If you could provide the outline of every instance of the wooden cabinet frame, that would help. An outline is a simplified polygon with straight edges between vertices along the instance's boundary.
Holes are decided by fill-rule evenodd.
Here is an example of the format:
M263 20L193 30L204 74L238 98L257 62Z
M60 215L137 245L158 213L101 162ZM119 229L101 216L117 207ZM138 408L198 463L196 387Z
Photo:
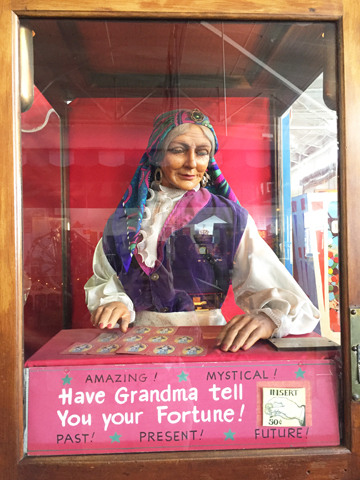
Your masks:
M170 1L110 0L106 2L71 0L3 0L0 9L1 38L0 47L1 66L0 71L1 98L0 107L1 142L0 157L0 248L1 304L0 335L0 477L7 480L20 479L79 479L120 478L141 479L195 478L206 480L223 478L290 479L357 479L360 474L360 404L351 400L349 353L349 308L360 304L360 285L355 274L360 270L360 257L357 253L360 222L358 211L357 190L360 186L360 163L357 158L360 151L360 57L358 51L360 44L360 5L357 0L242 0L229 0L225 2L217 0ZM23 458L23 373L22 350L23 337L22 290L22 241L19 107L17 77L18 69L17 62L18 54L17 37L19 16L99 18L154 18L260 20L335 21L338 28L338 44L340 99L340 185L339 198L341 207L341 267L342 296L341 303L344 374L344 438L342 446L323 448L198 452L183 452L86 456Z

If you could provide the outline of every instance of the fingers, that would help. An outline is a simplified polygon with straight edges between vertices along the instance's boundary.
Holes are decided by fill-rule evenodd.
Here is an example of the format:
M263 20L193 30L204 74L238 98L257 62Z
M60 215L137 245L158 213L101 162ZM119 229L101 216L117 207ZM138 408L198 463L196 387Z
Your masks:
M127 309L127 313L124 314L121 319L120 330L124 333L126 333L130 322L130 313Z
M222 351L227 351L236 352L241 348L245 350L249 348L260 339L265 338L269 338L276 327L273 321L264 314L260 314L256 315L237 315L223 328L216 341L216 345L220 347Z
M94 327L97 327L102 329L106 328L110 329L114 327L119 320L121 320L120 325L121 330L125 333L127 329L130 322L130 313L127 307L123 303L119 302L111 302L111 303L98 307L96 311L92 315L91 320Z
M231 347L231 351L236 351L242 348L245 350L249 349L252 346L260 339L269 337L264 336L262 327L257 327L252 330L252 331L244 341L240 343L236 343Z
M251 321L252 317L247 315L237 315L225 326L224 326L217 339L216 344L224 351L236 351L243 345L245 340L252 330L248 325Z
M241 325L246 325L246 315L238 315L234 317L233 317L231 321L226 324L222 329L216 340L216 344L217 346L221 345L224 339L233 328L234 326L238 326L241 327Z

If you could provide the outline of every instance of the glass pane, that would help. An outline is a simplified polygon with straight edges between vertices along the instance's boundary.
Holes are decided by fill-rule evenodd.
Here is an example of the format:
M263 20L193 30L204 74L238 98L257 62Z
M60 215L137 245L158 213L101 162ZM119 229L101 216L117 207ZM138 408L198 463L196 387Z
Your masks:
M28 455L38 455L289 447L339 445L338 381L340 346L337 180L337 140L335 26L329 23L96 21L30 19L23 24L33 32L35 93L33 105L22 115L24 246L24 305L26 373L28 389Z
M61 155L60 117L39 90L35 87L34 103L30 110L22 114L21 122L22 142L23 186L24 263L24 283L25 289L24 296L26 300L24 308L26 348L27 355L34 352L47 340L59 331L63 324L63 309L64 303L62 269L62 246L63 242L62 221L62 188L60 171Z

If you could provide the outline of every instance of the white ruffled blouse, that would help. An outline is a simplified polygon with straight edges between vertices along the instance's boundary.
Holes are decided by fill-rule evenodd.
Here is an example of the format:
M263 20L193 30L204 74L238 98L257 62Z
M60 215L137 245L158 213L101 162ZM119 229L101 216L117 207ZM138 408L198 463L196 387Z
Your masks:
M234 259L232 283L236 304L247 313L256 315L262 313L270 317L277 327L273 336L282 337L291 334L303 334L312 332L320 318L320 314L300 287L264 240L259 235L254 221L249 215L246 227ZM153 267L156 260L157 241L162 228L167 218L186 191L161 186L159 192L149 188L150 195L146 202L145 213L140 232L143 239L137 244L138 252L146 266ZM119 301L125 304L131 313L131 322L135 321L135 313L133 303L126 293L116 273L107 260L100 240L94 253L93 264L94 274L85 285L86 301L89 311L93 312L100 306L115 301ZM177 325L187 325L196 323L200 325L221 325L226 323L219 309L197 315L195 322L193 317L189 320L189 312L184 312L161 314L154 312L146 312L150 317L155 315L156 319L166 316L166 323L171 323L171 317ZM136 315L136 323L140 323L145 311Z

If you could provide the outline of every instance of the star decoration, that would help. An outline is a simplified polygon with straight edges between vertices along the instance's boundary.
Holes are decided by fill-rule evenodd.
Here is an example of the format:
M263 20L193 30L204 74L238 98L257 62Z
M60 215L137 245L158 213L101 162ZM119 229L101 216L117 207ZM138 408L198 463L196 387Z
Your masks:
M70 385L72 378L68 376L68 373L63 379L62 377L63 385L68 384Z
M118 435L115 431L114 435L109 437L111 439L111 443L116 442L120 443L120 439L122 435Z
M225 441L229 439L233 440L234 442L234 438L235 432L232 432L230 428L229 427L229 431L228 432L224 432L225 437Z
M182 371L182 373L178 375L177 375L179 379L179 382L186 381L187 381L187 378L189 374L187 374Z
M298 370L298 371L295 372L296 376L296 378L300 378L298 377L304 378L305 371L302 370L300 366Z

